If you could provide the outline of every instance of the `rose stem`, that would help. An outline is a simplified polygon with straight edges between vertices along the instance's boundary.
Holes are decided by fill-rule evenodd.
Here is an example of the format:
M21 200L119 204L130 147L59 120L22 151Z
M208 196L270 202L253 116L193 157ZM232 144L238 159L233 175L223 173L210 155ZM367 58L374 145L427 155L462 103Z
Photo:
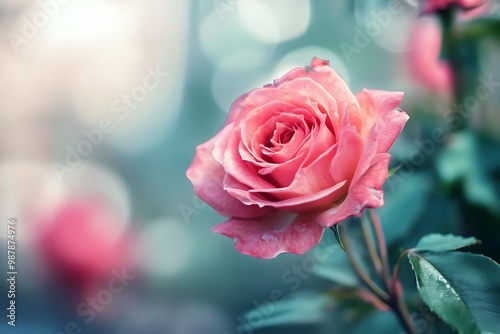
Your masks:
M449 9L439 11L438 14L442 24L443 30L443 46L450 65L452 69L453 89L453 99L456 104L459 104L462 99L464 92L464 74L462 71L462 65L460 45L460 40L455 29L455 24L456 12L455 8L447 8ZM452 109L453 114L463 120L456 128L451 128L450 131L457 131L463 129L466 125L459 112L459 107L455 105Z
M390 301L390 296L384 291L377 286L370 277L369 277L358 263L352 251L351 245L347 235L347 228L346 224L342 224L346 226L341 225L340 228L343 244L350 263L355 271L365 284L369 290L382 300L382 302L388 304Z
M391 283L389 262L388 260L387 249L383 232L380 220L376 214L374 210L369 210L370 216L377 240L379 250L382 263L382 274L383 280L387 290L392 294L394 289Z
M394 267L393 272L393 281L395 281L399 280L399 268L402 260L411 250L412 249L407 249L401 253Z
M388 304L395 312L402 326L408 330L412 334L417 334L409 312L403 298L403 292L401 284L398 277L396 276L391 279L386 243L380 221L374 210L369 210L372 223L374 228L378 243L380 255L382 260L383 274L383 278L387 289L390 295L390 300ZM398 261L400 264L401 257Z
M361 222L362 230L369 252L369 253L375 268L378 274L381 275L382 273L382 264L374 243L369 223L365 217L366 216L361 216Z

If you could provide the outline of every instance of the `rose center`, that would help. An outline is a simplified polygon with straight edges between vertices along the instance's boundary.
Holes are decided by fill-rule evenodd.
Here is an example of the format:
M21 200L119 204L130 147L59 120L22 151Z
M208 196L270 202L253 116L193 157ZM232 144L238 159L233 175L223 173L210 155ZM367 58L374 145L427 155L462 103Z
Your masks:
M297 149L306 136L306 131L301 124L293 123L276 123L274 130L270 133L267 141L260 145L262 149L262 154L268 157L270 162L283 162L289 159L296 153Z
M280 123L278 123L272 137L271 142L274 146L281 144L285 144L289 142L293 138L294 134L297 129L297 124L292 127L288 125Z

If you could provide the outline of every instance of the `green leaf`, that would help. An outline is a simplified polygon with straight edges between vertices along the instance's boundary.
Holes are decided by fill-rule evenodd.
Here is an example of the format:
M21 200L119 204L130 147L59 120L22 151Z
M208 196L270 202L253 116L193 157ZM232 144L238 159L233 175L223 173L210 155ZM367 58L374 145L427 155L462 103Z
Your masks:
M333 232L336 240L341 249L345 252L345 249L341 239L339 228L339 224L335 224L335 225L330 227L330 228Z
M326 312L334 306L334 300L332 296L325 294L321 294L313 292L308 292L295 295L287 299L274 302L262 303L262 305L248 312L243 315L244 321L244 325L239 330L245 333L258 328L280 325L303 324L317 323L323 320Z
M389 188L384 192L385 200L385 205L377 210L384 232L387 244L390 245L396 241L401 239L409 233L423 211L426 205L429 194L432 188L432 180L428 175L420 173L415 173L407 177L403 177L395 174L392 182L387 182ZM392 191L393 186L395 189Z
M436 313L441 319L461 333L469 334L484 333L497 333L500 328L500 266L489 258L479 255L461 252L428 253L424 255L410 252L408 256L416 276L418 289L422 298L432 311Z
M426 251L450 251L454 250L475 244L480 241L473 237L466 238L450 234L442 235L444 234L430 234L421 238L416 247L411 250L415 252Z
M497 153L498 149L486 140L477 136L473 133L464 131L455 134L447 150L442 152L438 158L437 163L438 171L442 179L448 182L463 181L464 191L467 199L472 203L488 207L492 213L500 213L500 201L495 190L495 182L492 180L491 173L500 168L500 159Z
M399 165L395 167L390 169L388 173L387 179L388 178L389 178L398 172L398 171L401 167L403 165Z

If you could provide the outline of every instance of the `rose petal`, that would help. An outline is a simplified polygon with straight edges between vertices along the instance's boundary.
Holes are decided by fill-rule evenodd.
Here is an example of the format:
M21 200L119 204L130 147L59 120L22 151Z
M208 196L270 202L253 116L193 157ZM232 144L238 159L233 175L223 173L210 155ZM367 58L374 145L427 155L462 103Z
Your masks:
M278 96L280 103L285 103L309 110L313 116L319 116L322 114L329 114L335 131L337 131L343 118L339 116L337 109L337 104L335 99L328 90L314 80L308 77L296 79L290 82L286 82L279 86L270 86L265 88L255 89L244 96L241 101L233 104L232 115L229 120L238 123L247 117L257 109L263 108L267 103L276 103ZM358 108L358 104L351 92L354 105Z
M241 123L241 136L242 140L239 146L241 155L244 160L251 161L258 165L262 162L271 162L270 156L274 155L278 155L279 151L274 154L270 151L266 151L268 154L263 153L263 145L267 146L279 126L299 124L306 127L305 117L311 118L310 111L303 109L299 109L295 106L287 103L277 102L272 102L250 112L247 116ZM275 162L283 162L291 158L295 148L290 148L290 154L281 161L276 161L276 159L271 159ZM296 150L302 144L302 140L294 145Z
M290 71L281 78L274 81L274 86L279 86L286 82L296 81L297 78L307 77L310 78L319 84L333 97L338 101L344 101L348 103L348 107L354 109L358 107L358 104L354 96L344 79L334 70L329 65L328 67L329 62L316 57L314 57L312 61L309 69L305 67L297 68Z
M270 147L265 147L260 140L262 152L269 159L277 164L283 163L297 156L297 154L310 136L311 130L308 124L303 117L297 119L296 123L279 123L275 124L275 131L273 132L273 136L270 141ZM292 120L294 118L288 117ZM284 138L285 142L282 142Z
M353 177L363 152L364 146L363 140L355 128L351 126L344 126L340 137L339 146L335 157L332 159L329 170L332 177L337 183L344 180L352 180Z
M378 131L377 141L378 145L377 152L380 153L387 152L390 148L395 140L402 130L409 117L406 113L398 109L403 96L403 92L393 92L374 90L363 89L356 96L363 110L369 111L369 114L374 116ZM363 132L367 133L368 135L369 129L363 128Z
M245 205L231 195L223 189L223 181L225 173L222 167L214 158L212 154L215 144L222 132L221 132L208 141L202 144L197 147L195 156L193 161L186 173L187 176L193 184L196 195L205 202L211 206L222 215L227 216L233 216L245 218L258 217L267 214L271 211L269 208L262 209L255 205Z
M238 181L252 188L274 188L274 186L259 175L259 171L260 167L256 166L254 163L243 160L239 150L241 141L242 141L240 125L234 127L228 136L230 137L223 142L217 143L217 153L214 153L218 160L223 151L223 158L222 164L226 173L238 179ZM222 150L223 143L227 143L225 151Z
M302 153L296 157L285 162L280 164L272 164L259 170L259 174L263 176L278 188L286 187L289 186L294 179L296 174L302 163L306 154Z
M282 168L278 168L271 170L258 171L266 176L266 180L272 179L278 181L271 187L252 187L257 192L266 192L269 190L279 200L287 199L291 197L298 196L308 193L313 193L330 187L335 184L334 180L328 173L331 161L335 155L336 151L336 146L334 137L330 130L325 123L326 115L322 115L320 120L321 124L317 124L311 131L311 137L308 142L301 150L305 155L298 169L295 160L290 163L280 165L290 167L290 169ZM242 183L249 185L241 177L235 176ZM311 177L311 175L321 175L321 177Z
M269 190L269 194L263 194L254 192L252 189L243 185L229 175L226 175L224 182L226 190L233 196L237 198L242 202L249 205L258 205L261 207L273 207L278 209L297 213L324 209L340 198L347 188L345 180L334 185L329 188L313 193L291 197L287 199L278 201L267 198L273 196L273 189Z
M316 117L320 117L325 114L329 116L333 131L338 134L343 118L343 113L339 114L337 102L337 97L333 95L324 87L310 78L300 78L281 84L278 89L283 91L292 92L297 96L304 96L308 98L307 100L301 100L297 99L296 104L313 110ZM320 107L322 108L311 108L314 106ZM302 105L305 101L306 105Z
M279 199L286 199L293 197L309 194L313 194L328 188L335 184L335 183L329 172L329 168L332 160L336 153L337 149L337 145L334 145L323 151L318 156L314 156L315 160L306 166L302 165L296 172L291 183L287 186L282 188L256 188L250 191L253 192L259 192L272 194L274 196Z
M244 94L234 101L231 106L229 110L227 119L226 120L225 124L228 124L233 122L238 118L240 113L245 107L246 99L248 95L248 93Z
M274 258L278 255L285 252L289 252L300 255L306 252L319 243L321 239L324 229L316 224L309 217L300 215L296 216L289 214L280 212L256 219L248 219L232 218L225 222L213 228L213 232L225 235L233 239L236 247L240 252L254 257L268 259Z
M276 185L261 177L259 174L260 167L253 163L242 159L242 155L240 143L242 142L242 132L241 127L246 125L244 121L233 128L229 137L222 165L223 165L226 172L243 184L255 189L275 189ZM306 166L317 160L318 156L335 145L335 136L327 126L326 121L326 115L322 114L318 116L318 122L321 122L316 130L312 130L310 141L311 145L303 147L310 147L306 156L302 163ZM319 188L318 190L324 189L334 184L330 181L325 185ZM245 155L243 158L247 159L251 158L251 155ZM215 153L216 158L219 159L220 153ZM325 183L324 179L321 183ZM284 178L289 179L289 177Z
M388 175L388 166L390 158L390 154L386 153L381 153L376 155L367 171L358 179L356 183L352 184L344 201L337 206L316 216L316 221L322 226L329 227L351 216L359 216L365 208L377 208L383 205L383 195L382 186Z

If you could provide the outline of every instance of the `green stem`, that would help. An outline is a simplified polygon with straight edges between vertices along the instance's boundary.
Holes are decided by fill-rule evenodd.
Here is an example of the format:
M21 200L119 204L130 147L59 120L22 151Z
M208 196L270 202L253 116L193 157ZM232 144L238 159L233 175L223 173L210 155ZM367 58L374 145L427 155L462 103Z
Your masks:
M399 270L402 259L412 250L410 249L403 251L400 255L396 264L394 267L393 276L392 280L394 285L396 296L396 304L398 308L401 317L403 321L408 321L412 328L414 328L410 313L409 312L403 297L403 291L401 282L399 278ZM409 332L412 333L414 332Z
M393 272L393 281L399 280L399 270L402 259L412 250L410 249L406 249L408 250L403 251L400 255L397 262L394 267Z
M462 120L456 128L451 128L450 131L457 131L463 129L466 124L461 115L459 105L463 99L465 86L463 70L459 34L455 28L456 12L455 8L452 7L445 10L438 12L443 26L443 47L446 56L452 69L453 83L453 101L452 112L453 118L457 118Z
M384 291L375 284L375 283L363 269L357 261L352 250L349 239L347 235L347 228L346 224L340 224L340 231L342 238L343 244L350 263L367 288L383 301L384 303L388 304L390 300L390 296Z
M411 334L417 334L417 333L410 314L403 297L403 289L398 277L391 277L387 248L383 231L380 221L374 210L369 210L370 216L377 240L380 255L382 263L382 277L387 290L390 296L390 301L388 304L395 312L402 326Z
M361 215L361 224L363 233L368 249L371 258L375 268L378 274L382 275L383 268L382 270L382 264L378 253L376 249L375 244L372 237L371 229L369 223L365 217Z
M387 251L387 247L385 241L385 239L380 221L374 210L369 210L370 216L377 240L380 255L382 263L382 277L387 290L391 293L393 293L393 285L391 279L389 263Z
M411 316L409 312L403 297L403 290L399 280L394 283L395 290L398 292L393 300L391 305L390 305L395 312L400 322L404 327L410 334L418 334L418 333L411 318Z
M381 289L364 270L356 258L352 249L348 235L348 228L346 224L339 225L339 228L345 251L354 270L367 288L384 303L392 309L403 327L411 334L418 334L416 330L407 307L404 300L402 286L397 275L391 277L386 245L380 221L374 211L370 211L371 220L378 243L378 255L375 247L372 235L368 226L364 226L367 222L363 222L363 231L365 240L375 266L381 265L379 274L383 280L387 292ZM398 261L396 269L399 268L402 256Z

